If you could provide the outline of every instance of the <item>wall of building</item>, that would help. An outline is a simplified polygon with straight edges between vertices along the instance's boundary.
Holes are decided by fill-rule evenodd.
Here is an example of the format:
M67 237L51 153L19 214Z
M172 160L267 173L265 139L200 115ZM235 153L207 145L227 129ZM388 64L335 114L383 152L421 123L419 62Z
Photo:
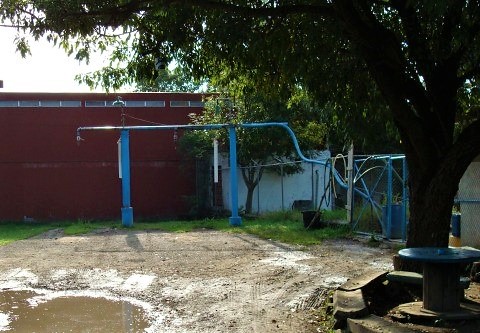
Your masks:
M289 175L281 175L271 167L267 167L258 186L255 189L253 198L252 213L261 213L285 210L291 210L295 201L311 201L313 207L317 208L322 203L322 209L331 209L332 205L331 194L328 190L323 201L322 198L329 181L329 174L322 165L303 162L298 162L304 171ZM228 156L223 156L220 163L222 172L223 201L224 207L231 210L231 200ZM239 208L245 207L247 192L247 188L243 180L240 169L237 170L238 188L238 200ZM330 151L322 151L312 158L326 162L330 157ZM279 166L274 167L278 170Z
M457 200L460 206L461 216L461 241L462 245L480 248L480 179L480 155L469 166L463 176L459 184L459 188Z
M125 103L126 125L171 124L187 124L189 113L202 111L202 96L197 94L139 93L118 94L78 93L0 93L0 220L20 220L25 218L39 220L82 219L116 219L120 218L121 196L121 184L118 175L118 155L117 148L118 132L83 132L81 145L77 145L76 130L79 126L121 125L121 109L111 105L119 94ZM177 153L172 131L151 131L145 132L131 132L131 179L132 201L135 217L174 217L182 214L186 207L184 197L195 195L193 173L182 167L182 157Z

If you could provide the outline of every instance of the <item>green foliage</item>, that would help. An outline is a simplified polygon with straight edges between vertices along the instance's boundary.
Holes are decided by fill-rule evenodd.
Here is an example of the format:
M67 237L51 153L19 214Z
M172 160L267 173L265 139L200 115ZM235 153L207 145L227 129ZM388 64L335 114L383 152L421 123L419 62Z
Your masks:
M297 132L301 147L308 150L324 148L327 126L301 116L304 110L300 108L309 106L306 100L297 98L296 103L279 100L273 100L262 92L256 92L249 83L240 80L230 84L231 99L216 95L208 99L205 104L205 111L201 114L190 114L191 123L199 125L212 124L231 124L276 121L280 120L285 121L292 120L293 127ZM284 130L276 127L258 129L237 127L237 157L248 192L245 207L246 213L251 213L253 191L263 175L264 164L271 163L285 162L295 160L294 147L291 139ZM228 147L228 134L225 128L220 130L201 130L190 132L186 132L180 140L179 146L181 151L191 157L204 159L210 157L213 139L219 140L220 148ZM284 174L292 174L302 170L296 165L290 165L283 168ZM241 91L237 95L233 95L238 91ZM308 107L306 111L311 111Z
M203 85L202 82L194 78L190 75L188 71L177 65L175 68L171 70L167 68L163 70L158 70L158 75L154 82L146 80L137 81L136 86L139 91L148 91L171 92L196 92L201 90Z

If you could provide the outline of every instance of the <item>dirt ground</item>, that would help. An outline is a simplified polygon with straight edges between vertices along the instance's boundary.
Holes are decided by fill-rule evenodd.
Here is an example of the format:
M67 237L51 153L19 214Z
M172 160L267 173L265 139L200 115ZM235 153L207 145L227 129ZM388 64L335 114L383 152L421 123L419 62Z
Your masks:
M330 292L349 279L371 270L391 270L393 250L386 246L374 248L366 246L365 242L360 240L342 240L326 241L320 245L308 247L291 246L247 235L231 234L214 231L202 231L183 233L117 230L101 230L87 235L75 236L64 236L61 230L55 230L34 238L16 242L0 248L0 290L38 290L54 292L91 292L136 302L145 308L150 326L146 332L278 332L324 332L321 323L322 319L314 309L319 308Z

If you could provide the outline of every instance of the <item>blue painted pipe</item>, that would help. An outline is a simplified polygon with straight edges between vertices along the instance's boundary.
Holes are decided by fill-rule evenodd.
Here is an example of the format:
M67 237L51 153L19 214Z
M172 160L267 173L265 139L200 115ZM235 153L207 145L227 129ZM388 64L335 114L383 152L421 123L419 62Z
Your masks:
M242 223L241 217L238 214L238 191L237 168L237 161L236 138L236 129L234 125L228 126L229 134L230 173L231 202L231 216L229 219L230 225L235 226L240 226Z
M157 130L187 129L194 130L212 130L216 129L227 128L229 132L231 173L230 177L231 185L231 193L232 215L230 218L230 225L241 225L241 219L238 214L238 193L236 139L236 127L251 128L276 127L284 128L290 136L293 142L296 152L303 161L316 164L325 165L332 169L332 165L326 162L307 158L301 151L296 137L293 131L288 125L288 123L272 122L266 123L223 124L191 125L160 125L138 126L99 126L81 127L77 128L77 140L79 143L82 139L80 135L81 131L100 130L104 130L121 131L122 176L122 224L125 226L133 226L133 209L130 205L130 169L129 146L129 130L136 130L144 131ZM337 171L333 169L332 172L338 184L345 189L349 187L342 179ZM355 189L356 192L365 199L369 199L369 195Z
M125 227L133 227L133 209L131 206L130 178L130 167L129 130L121 130L121 136L120 140L121 150L121 172L122 180L121 178L122 188L122 206L121 210L122 220L122 225Z

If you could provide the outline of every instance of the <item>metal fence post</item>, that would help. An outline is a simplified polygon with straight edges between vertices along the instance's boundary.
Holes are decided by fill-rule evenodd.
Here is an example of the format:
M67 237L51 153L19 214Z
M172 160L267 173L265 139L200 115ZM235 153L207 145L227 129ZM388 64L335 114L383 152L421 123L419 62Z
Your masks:
M231 216L229 219L230 225L235 226L241 225L242 221L241 217L238 214L238 193L237 170L237 166L236 133L236 129L234 125L230 125L228 128L229 132L229 144L230 152L229 150L230 158L230 174L231 196Z
M133 208L129 205L131 205L130 175L130 165L129 142L129 130L121 130L120 149L121 155L121 166L122 198L122 206L121 210L122 220L122 226L129 227L133 226Z

